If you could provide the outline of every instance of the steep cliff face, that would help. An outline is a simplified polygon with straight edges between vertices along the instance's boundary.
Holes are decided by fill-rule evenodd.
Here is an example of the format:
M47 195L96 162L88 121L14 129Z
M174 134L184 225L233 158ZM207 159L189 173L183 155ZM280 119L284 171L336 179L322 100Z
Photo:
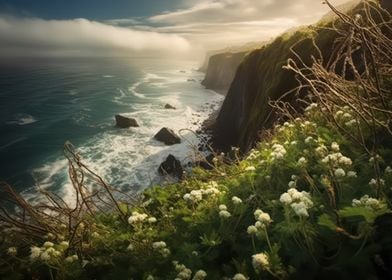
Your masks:
M305 61L309 62L312 54L316 54L316 50L313 46L311 38L314 38L318 45L322 44L322 49L327 50L331 49L334 35L329 31L325 31L314 35L313 30L311 28L298 31L291 35L285 35L278 38L273 42L259 50L254 51L248 55L240 65L218 116L214 130L215 134L214 141L219 148L226 150L232 146L240 147L244 151L248 150L256 139L258 131L270 127L273 122L277 117L269 104L269 100L275 100L290 90L296 87L296 81L294 75L290 72L282 68L287 62L288 58L294 58L294 55L290 52L290 48L297 43L294 48L302 57L306 57ZM295 105L295 100L285 100ZM327 36L331 40L325 40Z
M298 57L307 65L311 65L312 57L320 57L320 51L326 63L334 48L334 42L339 34L331 28L333 23L320 22L317 26L311 26L287 33L277 38L271 43L247 55L239 66L233 81L215 123L213 140L216 148L227 151L230 147L238 147L245 151L249 150L258 139L259 134L272 126L279 116L270 105L268 101L280 99L285 102L289 102L294 108L301 110L301 105L294 94L285 94L299 86L292 71L283 69L289 57L300 64ZM363 12L363 6L360 4L350 11L352 15ZM291 50L298 54L297 58Z
M230 86L234 78L238 66L241 62L246 54L246 52L240 52L238 53L229 53L217 54L210 57L207 69L205 78L202 83L207 89L215 90L219 92L226 92Z

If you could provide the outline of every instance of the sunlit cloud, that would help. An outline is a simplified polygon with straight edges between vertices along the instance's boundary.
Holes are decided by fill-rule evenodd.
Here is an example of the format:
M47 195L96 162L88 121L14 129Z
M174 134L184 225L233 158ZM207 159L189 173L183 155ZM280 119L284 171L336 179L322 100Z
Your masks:
M5 55L79 55L87 56L104 55L116 55L120 56L127 55L131 56L137 54L171 54L186 53L190 48L189 42L180 36L175 34L161 33L154 31L144 31L121 27L84 19L64 20L46 20L35 18L21 18L5 16L0 16L0 36L1 40L0 49L0 54Z

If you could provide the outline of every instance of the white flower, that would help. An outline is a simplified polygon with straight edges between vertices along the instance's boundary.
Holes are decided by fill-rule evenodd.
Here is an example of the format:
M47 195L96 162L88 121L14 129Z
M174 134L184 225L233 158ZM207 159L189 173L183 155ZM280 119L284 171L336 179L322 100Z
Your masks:
M150 223L156 223L157 221L158 220L154 217L151 217L146 220Z
M126 250L129 251L133 251L134 249L134 245L131 243L130 243L127 248Z
M352 160L350 158L343 156L339 158L338 162L343 165L350 166L352 165Z
M383 186L385 185L385 181L382 179L376 180L378 179L371 179L369 183L370 186L373 187L377 187L378 185Z
M271 156L273 160L278 160L283 159L283 158L287 152L283 146L279 144L274 144L272 147L272 149Z
M292 200L291 196L287 193L283 193L280 197L280 202L286 205L290 204L292 201Z
M254 213L255 219L266 225L267 225L272 222L272 220L269 214L262 211L263 210L257 209Z
M162 249L166 247L168 245L163 241L157 241L159 242L154 242L152 245L153 249L156 250Z
M357 172L353 171L348 171L347 173L347 177L352 178L356 178L357 176Z
M295 188L296 186L296 182L294 181L290 181L288 184L289 188Z
M248 234L253 235L251 234L256 234L258 230L256 226L252 225L250 226L248 226L247 231Z
M148 275L146 279L147 280L154 280L155 279L153 275Z
M334 175L337 177L344 177L346 175L345 171L341 168L339 168L334 171Z
M142 213L144 214L141 214L136 211L134 211L130 217L128 219L128 223L132 225L133 224L140 223L144 221L148 216L149 215Z
M248 280L248 278L243 275L244 274L238 273L231 279L234 280Z
M193 280L202 280L206 278L207 277L207 273L203 270L198 270L194 275Z
M260 271L265 269L269 267L269 259L266 253L260 253L252 256L252 264L256 272L260 272Z
M298 161L298 164L302 166L306 164L307 162L306 158L305 157L301 157Z
M219 216L222 218L229 218L231 216L230 212L229 212L226 210L222 210L219 212Z
M331 145L331 150L335 152L338 152L340 149L339 144L335 142L334 141Z
M235 196L233 196L232 199L233 204L237 205L242 203L242 201L239 197Z
M219 210L227 210L227 206L223 204L219 205Z
M302 217L308 217L309 215L305 203L301 201L302 202L295 202L291 204L292 209L293 209L297 216Z
M63 241L59 244L61 247L68 248L69 246L69 242L67 241Z
M373 210L377 210L382 208L386 205L385 204L378 200L368 196L370 195L365 195L361 197L360 200L356 199L353 199L352 202L352 206L355 207L364 207Z
M11 256L16 256L17 254L17 248L15 247L9 247L7 250L7 254Z
M46 241L43 245L44 248L49 248L54 246L54 244L52 242L48 241Z
M31 252L30 257L31 260L35 260L39 258L41 254L42 251L41 248L34 246L33 245L30 249Z
M43 252L40 256L40 259L43 261L48 261L52 258L51 257L48 251Z
M385 173L387 174L391 174L392 172L392 168L389 166L388 165L385 169Z
M254 171L257 169L253 166L249 166L245 168L245 171Z

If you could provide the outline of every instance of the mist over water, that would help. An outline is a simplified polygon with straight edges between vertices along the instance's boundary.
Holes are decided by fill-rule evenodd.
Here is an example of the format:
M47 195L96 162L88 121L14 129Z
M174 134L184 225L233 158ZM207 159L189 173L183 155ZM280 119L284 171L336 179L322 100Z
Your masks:
M183 131L183 141L181 145L166 146L153 139L154 134L165 125L177 131L184 128L195 129L199 126L196 123L207 117L208 113L224 98L211 91L206 90L199 84L204 75L195 70L198 66L198 62L133 58L121 59L117 58L81 59L46 59L1 60L0 68L0 179L9 182L19 191L23 191L26 197L37 200L36 186L59 193L66 199L72 199L72 188L67 177L67 162L62 152L64 142L68 140L75 145L86 163L112 185L125 191L134 192L159 181L157 170L160 163L170 152L186 163L192 158L192 147L197 145L197 138L191 133ZM119 114L136 118L140 125L140 128L121 129L115 128L114 115ZM174 105L178 110L166 110L162 107L167 103Z

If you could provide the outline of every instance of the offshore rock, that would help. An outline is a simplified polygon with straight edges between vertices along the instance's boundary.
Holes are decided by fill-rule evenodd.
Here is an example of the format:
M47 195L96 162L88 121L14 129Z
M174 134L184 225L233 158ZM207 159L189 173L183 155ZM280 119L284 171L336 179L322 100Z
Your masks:
M120 115L115 115L116 125L117 127L121 128L138 127L139 127L139 125L136 120L132 118L128 118Z
M171 129L164 127L154 136L155 139L166 144L167 145L172 145L176 144L181 143L181 140L179 136Z
M166 109L171 109L175 110L177 108L169 104L167 104L163 107Z
M171 175L178 178L179 179L181 179L183 175L183 168L180 161L172 155L170 153L169 155L164 162L162 162L158 169L158 172L162 175Z

